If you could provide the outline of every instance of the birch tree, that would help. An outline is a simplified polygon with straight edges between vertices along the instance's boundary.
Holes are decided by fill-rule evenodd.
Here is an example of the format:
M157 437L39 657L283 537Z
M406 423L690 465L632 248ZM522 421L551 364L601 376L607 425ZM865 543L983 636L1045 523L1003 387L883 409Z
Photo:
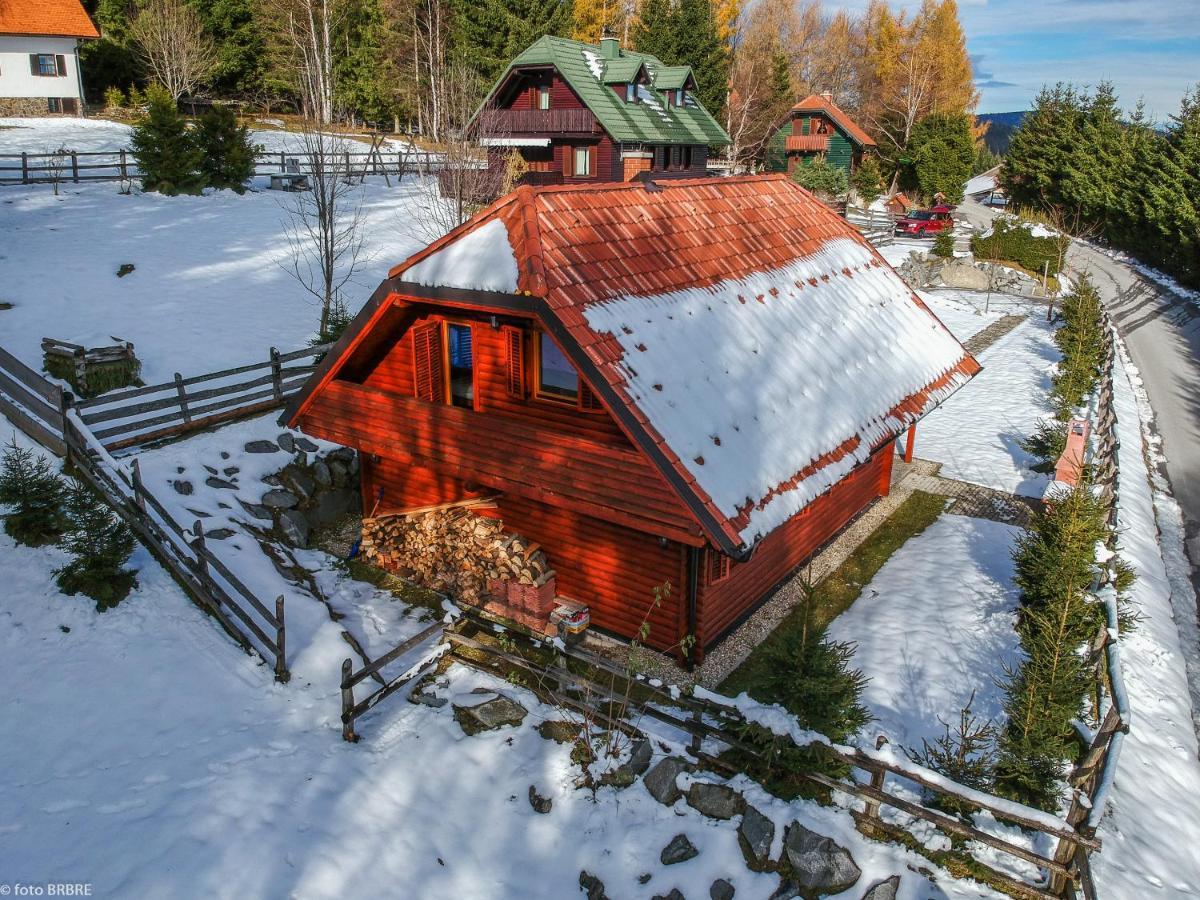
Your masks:
M176 103L183 95L192 95L217 63L217 54L213 41L205 34L199 15L183 0L147 0L130 24L130 31L140 59L155 81L163 85Z
M336 78L333 48L338 28L345 13L345 0L264 0L264 8L278 63L294 84L299 94L305 119L320 125L330 125L335 119Z

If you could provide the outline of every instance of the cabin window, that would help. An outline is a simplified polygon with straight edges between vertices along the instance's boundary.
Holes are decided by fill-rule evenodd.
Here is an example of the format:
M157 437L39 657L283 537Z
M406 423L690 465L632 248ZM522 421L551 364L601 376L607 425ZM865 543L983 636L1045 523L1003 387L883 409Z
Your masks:
M715 585L725 580L730 576L732 568L732 560L727 556L713 549L709 549L707 553L706 581L707 585Z
M681 163L681 146L676 145L671 148L671 168L679 168Z
M576 403L579 397L580 385L579 377L572 363L553 341L543 334L537 333L536 350L537 373L536 392L538 399L543 399Z
M46 54L30 54L30 60L31 74L37 76L66 76L66 64L64 55Z
M637 102L637 85L633 82L626 84L626 102L633 103Z
M690 144L681 148L681 164L683 168L688 169L692 167L693 161L693 148Z
M449 378L449 387L450 401L452 405L471 409L475 407L474 373L472 331L471 326L464 324L448 323L446 332Z
M550 88L547 84L537 87L537 109L542 110L547 110L551 108L551 101Z
M681 107L684 105L685 95L685 91L682 89L676 89L674 92L675 97L674 101L675 105Z
M591 164L591 147L575 147L572 151L572 174L576 177L590 177L592 173Z

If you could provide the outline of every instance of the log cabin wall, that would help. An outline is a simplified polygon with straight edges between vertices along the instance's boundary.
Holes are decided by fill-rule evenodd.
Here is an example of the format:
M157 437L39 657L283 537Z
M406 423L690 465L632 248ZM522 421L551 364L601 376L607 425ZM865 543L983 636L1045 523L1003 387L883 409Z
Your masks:
M699 647L708 648L769 596L775 587L875 499L888 493L895 445L889 441L866 462L762 541L750 559L743 563L729 563L729 576L712 583L712 566L703 564L697 598L697 629ZM714 552L710 549L704 555L707 564Z

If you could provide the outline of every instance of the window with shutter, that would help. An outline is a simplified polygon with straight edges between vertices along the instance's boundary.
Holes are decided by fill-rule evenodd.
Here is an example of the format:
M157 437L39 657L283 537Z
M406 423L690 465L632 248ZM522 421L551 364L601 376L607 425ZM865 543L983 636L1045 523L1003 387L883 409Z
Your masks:
M61 55L55 55L57 76L64 77L67 75L67 70L65 56Z
M731 572L732 561L729 557L713 549L709 549L707 553L707 583L711 585L716 584L728 578Z
M581 410L587 412L598 412L604 410L599 399L586 383L581 380L579 386L579 390L578 405Z
M525 399L525 361L523 331L518 328L506 326L503 330L506 350L507 372L507 391L509 396L519 399Z
M442 329L440 321L417 326L413 329L415 397L431 402L445 402L446 390L445 386L444 355L442 343Z

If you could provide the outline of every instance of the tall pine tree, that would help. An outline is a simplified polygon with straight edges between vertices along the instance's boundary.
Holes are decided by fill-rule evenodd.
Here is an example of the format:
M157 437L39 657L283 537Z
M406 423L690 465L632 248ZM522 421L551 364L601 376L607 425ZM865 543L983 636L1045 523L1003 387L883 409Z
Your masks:
M456 53L488 82L497 78L511 60L544 35L569 36L572 24L572 6L564 0L453 0L454 21L453 28L453 46Z

